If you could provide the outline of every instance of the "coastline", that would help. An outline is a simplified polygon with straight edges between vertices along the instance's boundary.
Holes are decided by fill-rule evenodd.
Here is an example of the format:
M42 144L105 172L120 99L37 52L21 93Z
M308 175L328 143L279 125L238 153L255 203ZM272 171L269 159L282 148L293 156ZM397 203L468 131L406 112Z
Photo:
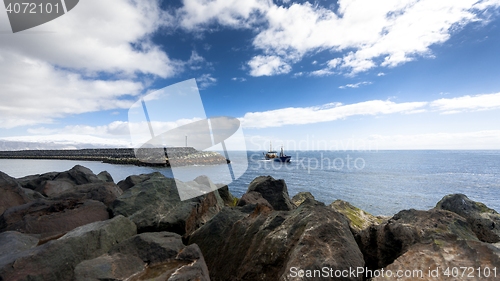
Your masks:
M484 270L500 269L500 215L483 204L469 200L465 195L457 194L446 196L430 210L403 210L390 217L376 217L339 199L330 205L317 201L311 193L302 192L290 199L285 181L266 176L255 177L241 198L234 197L225 186L217 186L204 176L189 182L174 181L158 173L132 175L116 184L106 171L96 174L81 165L67 171L28 176L16 179L0 172L1 211L0 222L0 249L9 256L0 256L0 277L7 281L14 277L18 280L87 280L112 279L147 280L146 275L153 274L166 280L176 271L181 275L175 280L191 280L187 276L195 276L200 280L295 280L302 274L340 274L349 269L364 270L347 276L344 280L382 280L381 276L370 276L368 272L397 272L401 270L420 270L427 275L429 269L461 266ZM178 188L204 187L208 191L205 195L184 201L176 197ZM441 278L404 278L400 280L447 280L441 273ZM327 275L325 280L335 280L338 276ZM121 270L97 270L107 266ZM477 276L471 280L486 280ZM467 255L472 251L479 255Z

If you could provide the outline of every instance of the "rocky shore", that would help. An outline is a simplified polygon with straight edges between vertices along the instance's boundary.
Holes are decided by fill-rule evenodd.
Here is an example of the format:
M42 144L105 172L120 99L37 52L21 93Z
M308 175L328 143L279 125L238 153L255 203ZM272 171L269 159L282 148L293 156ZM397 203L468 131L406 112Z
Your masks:
M105 163L118 164L129 164L141 166L168 166L206 165L226 164L230 162L220 154L216 152L204 151L199 151L191 147L173 147L165 149L165 159L161 159L162 164L157 161L153 161L149 163L137 159L133 148L98 149L56 150L31 150L9 151L0 151L0 159L50 159L69 160L92 161L100 161ZM148 148L143 148L139 150L142 155L152 154Z
M85 167L76 166L70 170L16 178L0 172L0 280L221 280L492 280L500 279L500 215L494 210L461 194L447 195L430 210L403 210L391 217L377 217L367 213L346 202L338 200L329 205L316 201L311 193L300 193L290 198L285 181L266 176L258 177L249 184L247 192L240 199L233 197L226 186L217 186L206 177L199 177L190 182L181 182L156 173L130 176L116 184L105 170L97 175ZM194 186L217 190L186 201L180 201L177 188L189 188Z

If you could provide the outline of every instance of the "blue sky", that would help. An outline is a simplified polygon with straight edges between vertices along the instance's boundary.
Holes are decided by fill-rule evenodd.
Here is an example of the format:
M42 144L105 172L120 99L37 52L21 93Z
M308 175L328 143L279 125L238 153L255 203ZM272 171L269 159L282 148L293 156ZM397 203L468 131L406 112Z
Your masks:
M127 113L131 105L141 97L155 90L192 78L196 79L207 116L230 116L240 118L248 149L265 149L269 141L293 149L500 149L500 1L352 0L307 2L303 1L234 0L134 1L119 0L109 1L86 0L62 17L32 29L12 34L5 11L0 13L0 139L39 142L59 142L66 147L78 142L99 145L130 146L130 135Z

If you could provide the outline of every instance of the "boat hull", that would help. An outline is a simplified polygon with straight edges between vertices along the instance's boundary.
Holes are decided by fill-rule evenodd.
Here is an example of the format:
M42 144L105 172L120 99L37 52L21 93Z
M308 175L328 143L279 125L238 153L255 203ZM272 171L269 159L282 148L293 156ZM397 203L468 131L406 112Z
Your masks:
M274 157L274 161L288 163L286 162L290 162L291 158L291 156L283 156L275 158Z

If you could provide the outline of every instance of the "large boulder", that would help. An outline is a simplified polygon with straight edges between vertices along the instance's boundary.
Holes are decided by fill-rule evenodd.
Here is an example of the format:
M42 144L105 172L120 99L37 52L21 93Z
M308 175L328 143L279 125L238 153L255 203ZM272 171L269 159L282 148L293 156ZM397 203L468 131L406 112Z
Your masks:
M105 220L109 218L109 214L106 207L103 203L92 200L75 200L71 199L63 200L55 200L39 199L28 203L8 209L0 216L0 231L4 231L11 230L31 234L36 234L39 238L44 240L56 238L75 228L92 222Z
M228 206L236 206L238 202L238 198L237 198L234 196L232 194L229 190L229 189L228 185L222 184L216 184L216 186L220 196L224 202L225 205Z
M147 174L133 175L129 176L125 179L118 182L117 185L123 190L121 191L125 191L136 185L145 181L153 177L162 177L162 174L158 172L154 172L154 173Z
M296 208L295 204L292 203L290 199L285 181L282 179L276 180L270 176L261 176L254 179L250 184L248 188L247 192L251 192L254 191L260 193L264 199L266 199L272 206L276 210L292 210Z
M456 240L436 240L430 243L420 243L413 246L406 252L389 265L383 268L384 276L381 275L382 269L378 270L378 274L374 271L366 277L374 277L371 281L393 280L410 281L459 280L469 280L473 281L494 280L498 280L499 275L498 270L500 263L500 249L492 245L483 242L458 239ZM399 273L400 277L395 276ZM388 277L390 273L392 277Z
M0 268L2 265L4 260L9 259L14 255L19 253L30 249L38 245L39 239L29 235L13 231L7 231L0 234Z
M6 210L12 207L24 204L30 201L30 199L18 182L13 178L2 172L0 172L0 215Z
M445 197L437 203L436 208L451 211L465 218L470 224L473 230L481 241L492 243L500 242L500 214L494 210L489 208L482 203L473 201L463 194L453 194L445 196Z
M72 169L62 172L58 173L52 180L58 181L62 180L70 182L76 185L86 184L96 182L101 182L101 180L89 169L80 165L75 165Z
M144 270L145 264L140 258L134 256L117 253L118 254L111 255L105 254L94 259L83 261L76 266L74 272L76 281L90 281L113 280L126 280L135 274Z
M363 257L349 228L348 222L341 214L319 202L307 199L300 207L291 211L270 211L259 204L240 207L226 208L190 236L189 243L196 243L202 249L212 280L299 280L294 275L297 269L313 270L325 267L342 270L350 267L355 268L364 266ZM362 277L352 277L344 280L362 280Z
M181 201L179 196L178 189L188 190L193 189L199 189L201 185L205 190L211 190L213 183L204 178L198 178L194 181L190 183L185 183L171 178L167 178L158 173L150 175L149 179L135 185L127 190L113 202L111 209L115 215L123 215L128 217L137 225L139 232L166 231L174 232L183 235L192 231L199 226L206 222L217 213L222 208L224 204L217 191L212 192L205 195L188 200Z
M120 253L122 254L135 256L139 258L144 262L150 264L154 264L164 262L175 258L181 250L185 247L182 241L182 237L176 233L166 232L156 232L154 233L142 233L125 240L112 248L109 252L111 254Z
M106 171L101 171L97 176L97 178L101 180L102 181L107 182L114 183L114 180L110 173Z
M188 281L193 280L206 281L210 281L209 272L201 250L196 244L191 244L180 251L176 258L176 261L181 261L188 264L177 268L174 275L167 279L170 281Z
M301 205L306 199L315 200L315 197L309 192L301 192L297 194L290 200L297 206L297 207Z
M267 200L262 197L262 194L254 191L250 191L250 192L245 193L238 202L236 206L254 205L259 204L266 206L271 209L274 209L271 205Z
M104 171L97 176L89 169L78 165L69 170L64 172L52 172L39 175L33 175L24 177L18 179L19 183L24 187L35 191L47 197L57 198L58 197L68 197L69 193L74 199L78 198L80 199L84 198L97 200L103 202L108 205L122 193L119 187L113 183L113 179L109 173Z
M52 195L53 198L60 199L75 199L79 200L90 199L102 202L107 206L111 206L111 205L123 192L117 185L112 182L99 182L95 183L92 183L73 186L64 191L57 194ZM55 182L64 182L62 181L52 181Z
M77 228L58 239L25 251L11 258L9 262L3 265L0 269L0 280L75 280L74 275L74 268L82 261L95 258L107 252L114 246L124 240L136 234L136 226L129 220L122 216L118 216L112 219L104 221L91 223Z
M366 264L368 268L373 270L383 268L392 263L416 244L424 244L433 243L436 241L446 241L463 240L478 241L476 236L465 219L451 212L442 210L435 210L423 211L411 209L401 211L385 222L378 225L373 224L359 232L357 238L360 248L364 255Z
M88 281L95 280L172 280L184 281L193 280L210 280L207 267L200 249L195 243L188 246L184 246L180 235L168 232L160 232L158 233L143 233L127 239L116 245L107 253L101 256L91 260L84 261L77 265L75 269L75 279Z
M338 199L330 204L330 207L343 214L348 219L351 230L355 235L359 233L362 230L372 225L378 225L384 221L384 217L377 217L370 214L354 206L348 202Z
M49 181L51 180L59 174L59 172L49 172L49 173L30 175L23 177L17 179L17 180L23 187L28 189L35 190L41 187L45 182L45 181Z

